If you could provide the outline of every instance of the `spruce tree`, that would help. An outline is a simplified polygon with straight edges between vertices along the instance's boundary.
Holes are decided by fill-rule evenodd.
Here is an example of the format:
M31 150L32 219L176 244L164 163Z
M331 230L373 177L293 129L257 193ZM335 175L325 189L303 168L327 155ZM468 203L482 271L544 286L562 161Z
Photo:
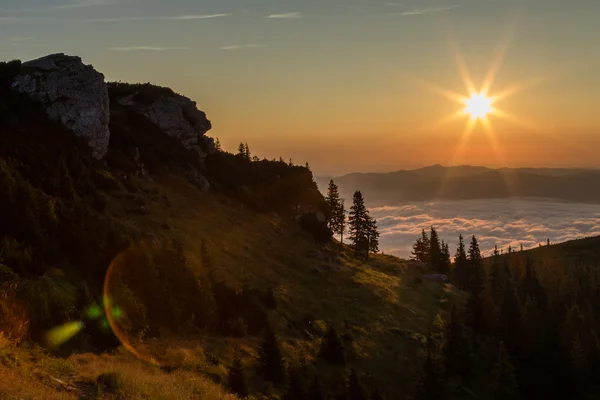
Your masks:
M510 280L507 286L498 321L499 337L504 343L508 352L514 357L520 357L522 354L525 335L524 325L521 305L515 289Z
M446 328L444 344L442 350L446 374L447 378L453 379L458 378L464 385L470 382L471 369L470 362L470 351L468 342L465 336L461 320L455 306L451 311L451 316Z
M339 215L339 211L341 204L341 200L339 195L339 191L338 187L333 180L330 180L325 200L327 204L328 214L328 225L331 230L336 234L339 230L339 225L338 221Z
M238 151L237 156L241 158L242 159L246 159L246 148L244 143L242 141L238 146Z
M366 253L367 260L369 252L377 253L379 250L379 237L380 235L377 229L377 221L373 218L367 215L367 234L368 250Z
M456 253L454 259L455 279L460 289L464 290L467 286L469 278L469 267L464 242L462 235L459 235L459 241Z
M216 138L215 141L215 151L219 152L222 151L222 148L219 138Z
M267 323L260 345L259 352L259 365L265 380L278 384L282 383L284 379L284 362L279 344L274 331L270 323Z
M327 361L332 364L339 365L345 365L346 361L344 347L340 338L334 327L330 327L322 343L320 352L321 356Z
M485 286L485 274L481 255L478 243L476 237L472 236L468 254L469 280L467 289L469 293L469 297L467 305L469 316L469 320L472 331L473 349L477 350L477 340L479 336L485 332L485 315L483 293Z
M338 230L334 232L340 235L340 243L344 243L343 242L344 233L346 229L346 216L345 203L344 199L340 199L340 206L337 213L336 218L337 228Z
M500 308L502 300L504 296L506 284L507 276L505 276L497 246L496 246L492 257L492 261L490 271L490 288L493 300L497 308Z
M441 260L439 269L439 273L444 274L448 276L450 275L451 268L452 266L451 261L451 257L449 248L448 244L443 241L442 240L441 255Z
M433 271L439 272L442 259L442 253L440 240L436 229L432 226L430 229L430 233L429 244L430 245L428 255L429 253L429 266Z
M233 359L231 367L228 368L228 386L231 391L235 394L240 397L244 397L248 396L248 392L246 380L242 362L236 351Z
M494 400L509 400L520 399L517 381L515 375L515 369L509 358L503 342L501 341L498 346L496 360L493 366L490 385L490 398Z
M413 259L420 262L427 264L429 259L429 238L427 234L423 228L421 235L417 240L413 246L413 249L411 253Z
M352 243L356 256L360 252L368 251L368 246L369 244L367 238L368 229L367 220L368 213L364 203L363 197L361 191L356 191L353 196L353 204L350 210L348 220L349 230L350 234L349 238Z
M245 143L244 146L244 158L246 161L250 161L251 159L251 155L249 147L247 143Z
M355 369L351 369L350 373L349 384L348 396L349 400L368 400L368 395L366 390L360 379L359 375Z

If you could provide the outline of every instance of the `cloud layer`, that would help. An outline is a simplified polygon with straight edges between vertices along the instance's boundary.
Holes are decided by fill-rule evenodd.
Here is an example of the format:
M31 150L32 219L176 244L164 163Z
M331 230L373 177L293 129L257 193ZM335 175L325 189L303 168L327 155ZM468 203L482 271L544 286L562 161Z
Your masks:
M492 200L452 201L433 203L414 203L400 207L382 207L371 209L371 214L377 219L381 235L381 247L384 252L404 257L408 257L415 240L422 230L434 225L440 234L441 238L450 243L451 253L454 254L459 234L464 236L477 235L482 251L488 255L496 244L501 249L506 249L510 246L518 249L521 244L526 248L536 247L540 243L546 243L547 239L554 243L590 236L600 235L600 210L597 205L574 204L540 200L522 200L500 199Z

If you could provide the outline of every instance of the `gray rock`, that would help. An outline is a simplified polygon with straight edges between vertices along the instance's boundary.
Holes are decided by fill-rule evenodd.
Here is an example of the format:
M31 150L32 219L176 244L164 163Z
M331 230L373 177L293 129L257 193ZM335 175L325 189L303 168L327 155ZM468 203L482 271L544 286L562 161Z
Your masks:
M204 192L208 192L210 188L210 184L206 178L197 171L198 170L192 169L188 174L188 178L190 182L199 188Z
M198 109L195 102L184 96L175 93L167 89L157 87L157 94L153 96L144 96L143 100L138 98L138 92L129 93L115 99L118 104L146 117L150 121L155 124L168 135L177 139L187 148L198 153L201 160L208 154L215 151L214 139L203 136L212 128L211 122L207 119L206 114ZM131 90L135 90L134 85Z
M92 148L94 158L101 159L106 154L110 136L109 127L109 98L103 74L96 71L92 66L83 64L81 58L59 54L53 54L39 59L23 63L23 73L16 77L12 85L12 90L26 94L35 101L43 105L50 119L59 122L87 141Z

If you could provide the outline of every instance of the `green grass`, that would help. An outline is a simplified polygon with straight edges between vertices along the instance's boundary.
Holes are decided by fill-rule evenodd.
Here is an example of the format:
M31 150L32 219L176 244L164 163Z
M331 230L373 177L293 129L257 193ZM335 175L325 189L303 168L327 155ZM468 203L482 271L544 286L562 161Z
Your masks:
M462 295L448 285L418 280L421 274L408 268L405 261L389 255L375 255L367 262L355 259L350 249L337 243L329 245L340 253L336 262L326 261L317 245L294 221L284 219L275 214L256 213L236 201L213 192L204 194L182 179L171 176L156 176L153 183L135 179L137 198L122 195L108 196L106 212L118 218L128 230L135 231L152 240L167 241L174 237L181 237L191 267L200 273L202 269L200 259L201 239L205 237L217 268L217 276L232 285L239 285L244 277L250 277L253 287L262 290L273 287L278 307L271 313L270 318L279 336L286 359L292 361L304 358L321 377L324 387L333 387L342 370L323 364L318 357L321 340L319 333L331 325L353 343L346 342L348 365L366 373L365 383L371 387L377 386L392 399L408 398L421 374L422 337L431 330L434 318L439 313L445 317L452 303L461 301ZM100 374L117 374L122 394L128 398L184 399L186 393L211 393L205 399L222 398L222 388L214 382L225 382L234 347L239 347L248 376L251 390L277 394L280 390L266 386L256 373L258 337L228 338L200 333L194 338L173 337L134 344L145 353L150 354L172 373L167 373L155 366L144 363L125 351L103 356L72 356L68 361L73 369L68 375L57 373L60 380L94 382ZM47 391L41 398L75 398L32 377L29 387ZM142 202L148 213L142 216L129 211ZM25 374L29 367L7 367L11 374ZM318 321L316 327L306 324L307 320ZM39 362L35 368L45 369ZM209 360L218 358L217 365Z

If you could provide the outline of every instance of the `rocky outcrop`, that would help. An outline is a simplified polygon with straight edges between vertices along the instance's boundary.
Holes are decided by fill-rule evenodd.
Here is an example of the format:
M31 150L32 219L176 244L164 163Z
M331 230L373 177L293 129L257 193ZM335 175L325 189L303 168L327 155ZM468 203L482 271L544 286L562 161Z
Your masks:
M53 54L39 59L23 63L21 73L13 81L12 90L26 94L35 101L41 103L52 120L60 122L76 135L85 139L93 150L93 156L98 159L102 158L106 154L110 138L109 125L109 98L103 74L99 73L91 66L83 64L81 58L62 54Z
M143 116L156 125L166 134L179 140L185 147L198 153L201 160L209 153L214 152L215 146L213 139L203 135L212 128L211 122L206 118L206 114L198 109L194 101L169 89L146 84L133 85L118 83L109 85L111 100Z

